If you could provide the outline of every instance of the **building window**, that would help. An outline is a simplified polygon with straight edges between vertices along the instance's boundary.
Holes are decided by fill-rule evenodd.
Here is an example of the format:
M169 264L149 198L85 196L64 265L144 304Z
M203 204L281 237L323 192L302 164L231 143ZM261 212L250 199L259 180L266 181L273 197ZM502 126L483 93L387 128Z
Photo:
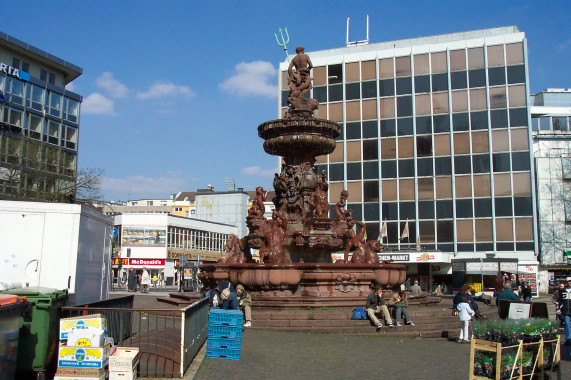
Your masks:
M29 73L29 63L25 62L22 62L22 71L25 72Z
M153 206L153 201L147 201L146 204L147 202L147 206Z
M183 211L182 207L175 207L175 212L182 212Z
M49 73L49 76L48 83L56 85L55 84L55 74L51 73Z
M20 69L20 60L14 57L13 59L12 66L13 67L17 69Z
M40 80L45 81L46 81L47 77L47 72L45 70L41 69L40 72Z

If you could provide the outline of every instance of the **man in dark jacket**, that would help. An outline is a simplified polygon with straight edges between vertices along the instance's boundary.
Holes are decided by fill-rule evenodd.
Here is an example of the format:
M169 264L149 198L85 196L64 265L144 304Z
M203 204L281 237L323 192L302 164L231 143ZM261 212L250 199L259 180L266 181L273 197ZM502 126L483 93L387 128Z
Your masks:
M565 321L565 345L571 345L571 277L567 277L567 285L565 289L559 291L559 303L560 309Z
M217 288L220 298L221 305L217 305L222 309L229 309L238 310L239 308L238 300L236 290L233 284L227 281L222 281L218 283Z
M382 323L378 319L375 314L382 312L384 316L386 322L389 327L393 326L392 320L384 299L383 295L383 291L382 287L378 286L374 290L367 298L366 304L366 308L367 314L369 318L377 327L378 332L382 326Z
M511 284L512 283L506 282L503 287L503 291L499 293L496 299L496 304L498 308L498 315L501 316L500 307L500 300L509 300L518 301L521 299L512 291Z
M136 292L137 286L137 277L136 272L132 269L134 268L129 268L128 284L128 288L130 292Z

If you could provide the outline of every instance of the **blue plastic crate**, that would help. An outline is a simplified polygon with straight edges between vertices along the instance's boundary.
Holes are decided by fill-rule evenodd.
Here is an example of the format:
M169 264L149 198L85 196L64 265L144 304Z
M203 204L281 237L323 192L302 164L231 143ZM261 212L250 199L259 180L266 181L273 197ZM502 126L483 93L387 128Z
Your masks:
M241 349L241 339L216 338L216 337L209 336L207 342L207 348L220 348L237 349Z
M240 326L211 325L209 323L208 330L208 337L217 338L237 339L241 339L242 335L242 327Z
M206 353L206 357L209 358L215 358L226 359L239 360L240 358L241 350L239 349L216 348L211 348L207 347Z
M243 320L243 315L242 311L238 310L210 309L209 318L209 325L221 325L238 326L242 326Z

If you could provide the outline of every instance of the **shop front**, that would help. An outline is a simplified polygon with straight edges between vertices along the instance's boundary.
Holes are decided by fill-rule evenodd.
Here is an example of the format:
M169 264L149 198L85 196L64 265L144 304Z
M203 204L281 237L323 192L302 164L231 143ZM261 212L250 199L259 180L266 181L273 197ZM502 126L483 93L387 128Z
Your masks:
M486 294L492 296L499 285L507 280L517 283L518 275L518 259L508 258L501 259L499 258L471 258L469 259L452 259L452 274L454 291L458 291L464 283L470 285L476 295Z
M378 254L380 262L389 260L394 263L406 265L407 271L407 278L410 278L411 284L419 280L419 284L424 292L433 292L439 285L441 288L441 292L446 293L451 291L452 277L451 254L437 251L383 251ZM343 259L343 253L334 253L332 256L332 261Z

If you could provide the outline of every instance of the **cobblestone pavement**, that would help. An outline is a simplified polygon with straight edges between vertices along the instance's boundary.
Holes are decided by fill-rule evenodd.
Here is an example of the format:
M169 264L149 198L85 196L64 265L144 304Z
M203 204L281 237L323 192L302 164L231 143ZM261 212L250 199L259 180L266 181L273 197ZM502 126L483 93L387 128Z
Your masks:
M205 345L187 372L185 379L209 380L224 379L340 379L359 378L369 379L381 377L391 379L467 379L471 346L444 339L410 339L334 334L323 334L301 333L246 329L243 334L241 356L241 360L234 360L203 358ZM561 379L571 379L571 346L562 346ZM165 304L156 302L156 295L136 294L134 303L140 307L158 308ZM549 297L544 296L535 301L548 303L549 313L554 311Z

